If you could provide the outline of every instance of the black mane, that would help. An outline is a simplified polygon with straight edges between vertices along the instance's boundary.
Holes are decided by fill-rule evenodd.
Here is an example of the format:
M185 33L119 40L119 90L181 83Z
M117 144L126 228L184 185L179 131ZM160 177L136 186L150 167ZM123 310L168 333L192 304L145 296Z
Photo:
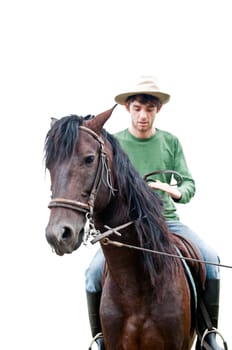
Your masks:
M116 175L118 186L119 196L126 197L126 201L128 204L128 218L134 221L138 234L138 238L140 243L140 247L161 252L176 254L176 252L173 247L167 225L162 213L163 207L163 202L157 193L148 186L129 160L128 156L122 149L118 141L115 137L105 131L106 136L113 148L114 156L113 164ZM176 259L162 255L144 252L144 260L145 268L148 272L152 283L157 285L157 281L165 275L160 271L165 271L172 274L174 273L176 264Z

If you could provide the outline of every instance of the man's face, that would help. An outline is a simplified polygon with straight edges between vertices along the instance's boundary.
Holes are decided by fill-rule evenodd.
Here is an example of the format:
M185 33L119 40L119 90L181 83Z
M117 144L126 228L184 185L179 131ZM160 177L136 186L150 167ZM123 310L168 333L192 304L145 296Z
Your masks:
M143 104L135 100L128 105L126 105L126 107L127 111L131 114L132 122L132 126L137 132L141 133L145 133L152 129L154 120L157 112L157 106L154 104L150 102L146 104Z

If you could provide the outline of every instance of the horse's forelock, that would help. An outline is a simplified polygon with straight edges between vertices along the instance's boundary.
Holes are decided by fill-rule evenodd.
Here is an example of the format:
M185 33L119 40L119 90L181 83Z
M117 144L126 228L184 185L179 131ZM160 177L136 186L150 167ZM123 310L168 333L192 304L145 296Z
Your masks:
M66 159L71 156L74 147L77 142L78 136L78 132L79 126L83 124L84 118L80 116L74 115L70 115L55 121L52 125L51 129L48 131L45 142L45 155L46 167L49 168L53 164L58 163Z

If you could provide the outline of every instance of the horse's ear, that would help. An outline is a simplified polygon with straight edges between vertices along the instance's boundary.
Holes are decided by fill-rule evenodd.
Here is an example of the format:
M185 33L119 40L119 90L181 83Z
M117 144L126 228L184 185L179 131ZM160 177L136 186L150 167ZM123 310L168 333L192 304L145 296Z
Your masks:
M93 119L88 120L84 122L84 125L89 128L96 132L97 134L101 134L100 133L106 121L108 120L117 104L115 104L112 108L95 116Z
M54 124L55 124L58 119L51 117L50 127L52 128Z

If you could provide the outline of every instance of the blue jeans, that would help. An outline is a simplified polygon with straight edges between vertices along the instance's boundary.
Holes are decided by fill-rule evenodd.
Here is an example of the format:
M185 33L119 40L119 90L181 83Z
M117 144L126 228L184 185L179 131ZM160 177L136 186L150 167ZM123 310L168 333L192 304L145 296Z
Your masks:
M189 239L198 247L201 253L204 260L210 262L218 264L220 261L218 256L216 252L208 245L194 232L190 228L178 221L167 221L168 226L171 232L173 232ZM85 273L86 281L86 290L90 292L100 292L102 288L101 283L102 274L104 265L105 258L103 254L101 247L96 253ZM206 264L206 279L220 279L219 270L219 266Z

